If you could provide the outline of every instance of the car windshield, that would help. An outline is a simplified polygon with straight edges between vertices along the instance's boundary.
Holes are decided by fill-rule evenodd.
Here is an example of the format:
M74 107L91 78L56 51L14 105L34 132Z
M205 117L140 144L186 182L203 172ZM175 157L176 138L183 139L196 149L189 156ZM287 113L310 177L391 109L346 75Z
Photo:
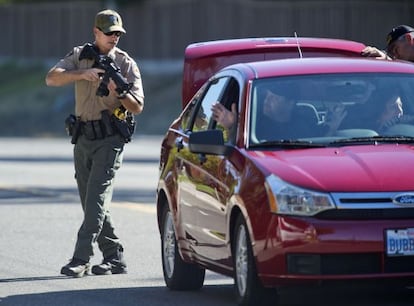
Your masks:
M299 147L308 145L323 144L360 143L384 141L389 142L413 141L414 133L414 74L367 73L337 74L307 75L269 78L256 80L253 84L251 94L249 129L251 146L259 146L283 145Z

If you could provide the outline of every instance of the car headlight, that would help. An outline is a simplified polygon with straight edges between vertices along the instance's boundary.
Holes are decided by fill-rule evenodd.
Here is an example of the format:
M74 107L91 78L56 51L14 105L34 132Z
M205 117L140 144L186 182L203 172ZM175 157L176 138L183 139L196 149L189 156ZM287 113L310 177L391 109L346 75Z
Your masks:
M301 188L287 183L274 175L270 175L266 179L265 185L269 201L270 208L273 213L291 215L311 216L321 212L322 211L330 209L335 209L336 207L329 194L314 191Z

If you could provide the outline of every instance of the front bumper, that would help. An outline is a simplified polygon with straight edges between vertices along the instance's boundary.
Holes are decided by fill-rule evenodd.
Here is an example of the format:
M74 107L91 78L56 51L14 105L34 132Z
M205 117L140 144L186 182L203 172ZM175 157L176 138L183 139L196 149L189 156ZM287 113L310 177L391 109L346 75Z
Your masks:
M267 237L262 241L256 241L255 248L258 275L265 286L336 280L359 279L378 279L414 277L414 256L390 256L386 254L385 233L387 229L395 229L414 228L414 220L405 219L393 220L323 220L315 218L300 218L281 216L274 216L267 231Z

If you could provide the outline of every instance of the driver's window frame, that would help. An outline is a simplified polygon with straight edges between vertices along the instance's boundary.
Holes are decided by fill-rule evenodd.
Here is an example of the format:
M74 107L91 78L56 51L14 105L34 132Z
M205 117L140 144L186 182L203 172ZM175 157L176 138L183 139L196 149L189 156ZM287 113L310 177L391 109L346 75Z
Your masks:
M230 112L231 110L232 103L236 104L236 109L237 113L236 120L234 124L230 129L226 129L226 128L220 125L215 121L212 124L212 128L222 130L225 141L226 142L235 144L239 117L238 119L238 112L240 101L240 85L236 78L229 76L229 80L226 85L226 87L219 102L223 104Z
M230 79L227 75L224 77L216 78L209 81L209 83L198 102L198 105L194 108L193 113L191 125L188 130L195 131L201 131L215 128L215 122L212 118L211 113L211 107L213 103L221 101L223 94L227 88L227 85ZM199 119L206 122L206 124L198 129L194 129L197 122L197 119ZM203 114L200 113L203 112Z

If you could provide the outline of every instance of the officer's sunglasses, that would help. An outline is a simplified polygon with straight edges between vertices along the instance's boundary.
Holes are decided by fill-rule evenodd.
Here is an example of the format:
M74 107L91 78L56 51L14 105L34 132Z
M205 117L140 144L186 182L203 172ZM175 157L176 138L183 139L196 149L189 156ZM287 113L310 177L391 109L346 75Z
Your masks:
M102 31L102 30L98 28L100 31L104 33L104 35L109 36L107 37L115 35L116 37L120 37L122 34L122 32L120 31L116 31L106 32L106 33Z

